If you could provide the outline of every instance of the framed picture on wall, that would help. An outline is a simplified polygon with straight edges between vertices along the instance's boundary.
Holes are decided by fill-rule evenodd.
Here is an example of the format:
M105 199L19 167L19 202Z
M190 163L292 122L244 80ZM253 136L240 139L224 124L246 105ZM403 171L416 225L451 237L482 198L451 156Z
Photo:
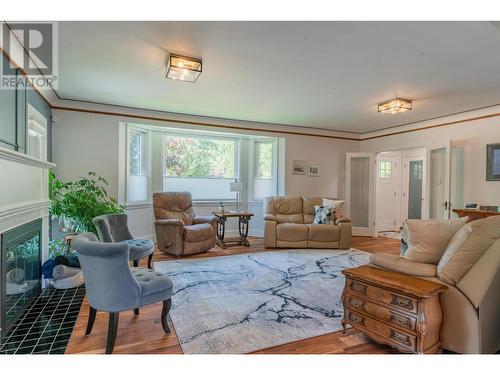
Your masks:
M496 144L491 144L487 145L487 162L486 181L500 181L500 143Z
M320 175L320 166L316 165L309 165L308 171L308 175L314 177L319 177Z
M306 161L302 160L293 160L292 176L293 175L305 175L306 173Z

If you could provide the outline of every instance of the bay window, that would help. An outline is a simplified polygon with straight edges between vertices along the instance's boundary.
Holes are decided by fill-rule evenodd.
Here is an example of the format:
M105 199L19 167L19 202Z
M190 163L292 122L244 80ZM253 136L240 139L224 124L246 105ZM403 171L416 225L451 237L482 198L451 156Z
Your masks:
M276 140L258 140L254 142L254 151L255 159L254 163L253 194L253 199L257 201L261 200L268 196L272 196L277 195L277 173Z
M235 182L238 178L239 144L239 140L231 138L222 138L205 136L175 135L164 133L163 138L164 170L163 191L190 191L194 200L214 200L235 199L235 193L229 190L230 183Z
M241 182L243 187L240 197L245 202L258 205L265 196L277 195L278 177L278 138L240 134L161 127L152 125L126 124L126 160L127 171L123 174L126 179L125 203L138 206L151 203L153 191L189 191L195 202L204 202L208 205L217 205L218 201L223 201L231 208L238 194L230 191L230 183Z
M149 132L146 130L133 127L130 127L128 131L128 173L127 196L127 202L145 202L149 200Z

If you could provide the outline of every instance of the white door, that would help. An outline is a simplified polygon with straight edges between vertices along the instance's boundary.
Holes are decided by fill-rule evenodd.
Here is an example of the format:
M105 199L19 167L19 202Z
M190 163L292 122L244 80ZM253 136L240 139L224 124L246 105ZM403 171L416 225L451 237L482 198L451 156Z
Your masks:
M402 174L403 173L402 183L403 185L401 217L403 222L408 219L422 219L427 217L426 208L426 168L426 155L422 156L408 156L404 157Z
M451 143L448 142L441 145L429 147L428 151L429 169L428 167L429 187L429 218L434 219L450 219L450 189L451 167Z
M376 185L376 228L377 232L384 231L392 231L399 230L400 224L400 203L401 181L399 170L400 167L397 155L382 153L377 156Z
M345 215L351 218L353 235L362 236L376 236L374 215L375 211L375 186L374 179L376 163L376 155L373 153L346 153L346 198Z

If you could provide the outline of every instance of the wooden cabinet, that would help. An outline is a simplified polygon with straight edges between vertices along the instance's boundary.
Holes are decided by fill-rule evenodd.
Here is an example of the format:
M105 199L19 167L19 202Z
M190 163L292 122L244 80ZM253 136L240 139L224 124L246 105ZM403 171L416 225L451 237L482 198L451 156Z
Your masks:
M472 221L486 218L490 216L499 215L500 215L500 212L483 210L463 209L453 209L453 213L454 212L460 217L464 217L468 216L469 218L468 222Z
M342 271L346 278L345 287L342 296L344 307L344 315L342 322L345 331L347 324L363 332L376 341L382 343L387 344L403 352L410 353L434 353L440 351L439 337L442 320L442 315L439 294L447 288L445 285L367 266L363 266Z

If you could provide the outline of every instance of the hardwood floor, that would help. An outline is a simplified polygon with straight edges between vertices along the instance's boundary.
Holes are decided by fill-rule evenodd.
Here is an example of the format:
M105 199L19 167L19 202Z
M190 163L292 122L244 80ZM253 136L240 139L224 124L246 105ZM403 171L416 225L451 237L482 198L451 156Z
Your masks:
M156 304L141 309L139 316L134 316L133 311L121 312L114 354L182 354L182 350L179 344L173 325L169 322L172 331L170 335L165 335L161 326L160 319L162 304ZM368 354L395 353L396 351L388 346L377 344L364 335L350 328L345 336L340 331L329 334L286 344L256 352L258 354L350 354L361 353ZM97 315L93 330L91 335L85 336L89 307L86 299L83 304L66 350L66 354L89 353L104 353L106 341L108 314L99 311ZM381 237L376 238L360 237L354 237L352 247L374 253L378 252L399 253L399 241L394 239ZM264 248L262 238L250 238L251 247L232 247L227 249L215 248L206 253L193 256L189 258L200 258L269 251ZM156 251L154 261L168 260L178 258Z

